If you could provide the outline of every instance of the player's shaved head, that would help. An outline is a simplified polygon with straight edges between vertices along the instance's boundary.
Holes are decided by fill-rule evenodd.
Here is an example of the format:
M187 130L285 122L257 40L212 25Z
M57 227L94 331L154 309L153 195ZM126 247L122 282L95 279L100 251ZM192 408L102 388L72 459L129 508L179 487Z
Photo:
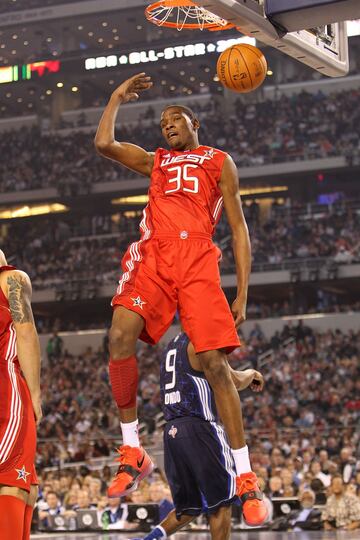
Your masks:
M167 106L162 112L160 122L160 126L163 136L171 149L179 151L190 150L199 147L198 135L198 131L200 124L194 112L187 107L175 104Z
M162 114L162 115L169 109L176 109L182 112L188 116L192 122L193 123L194 121L198 121L198 119L195 113L190 108L185 106L179 105L173 104L175 105L169 105L163 109Z
M5 266L7 265L7 261L4 253L0 248L0 266Z

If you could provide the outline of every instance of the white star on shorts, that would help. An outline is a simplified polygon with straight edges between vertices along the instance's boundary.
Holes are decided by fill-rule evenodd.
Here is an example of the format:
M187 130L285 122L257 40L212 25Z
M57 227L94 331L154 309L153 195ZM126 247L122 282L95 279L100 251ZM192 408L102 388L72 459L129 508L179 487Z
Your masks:
M17 480L21 480L20 479L24 480L25 484L27 481L27 476L31 475L30 474L30 473L26 471L25 466L24 464L23 467L20 469L15 469L18 474Z
M131 296L131 300L133 300L133 306L137 307L141 307L139 308L143 309L143 305L147 303L146 302L141 300L140 296L136 297L138 298L132 298Z

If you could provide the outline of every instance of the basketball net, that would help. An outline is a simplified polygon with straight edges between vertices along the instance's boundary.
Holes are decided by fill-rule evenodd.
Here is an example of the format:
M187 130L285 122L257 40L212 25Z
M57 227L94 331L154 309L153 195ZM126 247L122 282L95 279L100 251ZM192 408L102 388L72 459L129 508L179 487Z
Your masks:
M189 0L160 0L148 6L145 10L145 15L148 21L158 26L163 26L171 28L175 28L179 31L186 29L195 29L215 31L229 29L234 27L234 25L214 14L202 7L197 6L195 3Z

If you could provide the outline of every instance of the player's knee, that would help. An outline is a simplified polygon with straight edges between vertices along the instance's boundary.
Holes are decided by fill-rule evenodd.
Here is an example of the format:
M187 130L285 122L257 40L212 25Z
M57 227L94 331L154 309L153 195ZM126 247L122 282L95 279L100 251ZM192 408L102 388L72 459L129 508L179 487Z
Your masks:
M136 337L132 336L131 332L125 331L123 328L113 325L110 330L109 335L109 343L110 353L113 358L126 358L134 354L135 354L136 342Z
M222 385L227 385L230 380L230 375L229 368L226 357L217 351L209 351L211 352L200 353L200 360L206 376L208 380L212 387Z
M27 505L34 507L38 498L39 490L39 489L38 485L31 485L30 490L27 501Z

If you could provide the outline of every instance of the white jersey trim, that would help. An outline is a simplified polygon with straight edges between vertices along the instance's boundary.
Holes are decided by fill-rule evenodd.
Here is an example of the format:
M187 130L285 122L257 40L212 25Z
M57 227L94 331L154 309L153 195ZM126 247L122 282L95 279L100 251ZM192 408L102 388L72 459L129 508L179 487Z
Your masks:
M15 442L20 428L22 407L20 392L18 386L17 376L15 372L14 361L17 355L16 338L16 332L12 322L9 328L10 336L5 359L7 363L9 377L11 384L11 397L10 416L5 433L0 443L0 464L4 463L8 458Z
M224 457L225 463L225 467L230 477L229 500L236 495L236 473L234 460L231 451L231 449L227 441L226 435L224 429L220 425L215 422L211 422L211 424L214 428L217 436L221 445L222 451Z
M223 198L221 195L218 199L213 212L213 217L215 221L216 221L219 214L222 208L223 204Z
M191 376L198 389L199 399L202 407L205 420L210 421L210 422L215 421L215 417L211 409L211 397L210 388L208 382L201 377Z
M143 237L138 241L131 244L129 248L130 258L126 263L127 271L123 273L118 286L117 290L117 294L122 294L125 284L130 280L132 271L133 271L135 266L135 262L140 262L142 259L141 249L140 248L143 241L148 240L151 234L151 231L148 227L146 221L147 220L146 207L143 211L143 218L140 224L140 228L143 232Z

